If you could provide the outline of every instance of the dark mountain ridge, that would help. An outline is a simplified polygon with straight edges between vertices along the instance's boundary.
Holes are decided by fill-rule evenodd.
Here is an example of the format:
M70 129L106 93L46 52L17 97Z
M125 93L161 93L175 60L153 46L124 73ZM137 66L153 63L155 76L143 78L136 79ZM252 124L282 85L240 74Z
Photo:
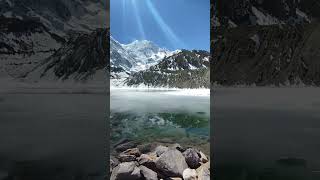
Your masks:
M320 54L320 34L319 13L320 5L318 1L310 0L301 1L291 0L278 1L274 0L267 1L265 0L229 0L217 2L211 8L215 10L211 15L211 46L212 56L211 67L212 71L211 76L211 83L226 86L249 86L253 85L260 86L320 86L320 68L319 64ZM264 18L267 18L272 23L256 23L258 18L257 14Z
M76 80L85 80L91 76L95 74L96 71L101 70L107 71L107 67L109 55L109 29L98 29L90 33L83 33L75 32L63 46L56 52L53 55L46 59L39 65L27 75L36 73L36 74L40 73L40 77L52 76L52 72L56 79L60 79L64 80L69 79L71 75Z
M182 88L206 88L210 87L210 67L209 69L210 61L210 53L205 51L201 51L195 50L191 51L187 50L180 50L182 51L170 56L166 57L157 64L144 71L137 72L130 75L128 79L126 80L126 84L130 86L137 86L142 85L150 87L159 87Z
M213 73L211 77L211 81L218 84L230 86L231 85L257 85L259 86L274 85L278 86L283 85L312 85L319 86L320 84L320 33L320 25L316 23L300 26L286 26L282 27L276 26L262 26L242 27L221 31L218 39L213 44L213 54L211 67Z

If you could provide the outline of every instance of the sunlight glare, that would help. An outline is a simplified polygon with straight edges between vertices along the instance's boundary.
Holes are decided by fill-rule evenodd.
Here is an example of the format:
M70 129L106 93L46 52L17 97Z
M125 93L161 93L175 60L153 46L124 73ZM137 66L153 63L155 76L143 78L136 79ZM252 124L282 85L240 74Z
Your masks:
M163 32L167 37L167 38L171 43L175 47L178 42L181 46L186 47L186 46L178 37L173 31L167 24L163 19L156 9L151 1L152 0L145 0L147 4L148 7L157 23Z

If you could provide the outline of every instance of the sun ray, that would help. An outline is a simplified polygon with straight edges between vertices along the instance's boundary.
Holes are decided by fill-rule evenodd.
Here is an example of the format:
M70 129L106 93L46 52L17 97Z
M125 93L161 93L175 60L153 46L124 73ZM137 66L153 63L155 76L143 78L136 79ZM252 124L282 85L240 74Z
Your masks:
M146 38L144 29L142 21L140 15L138 7L136 4L136 0L131 0L131 4L133 8L133 12L138 25L139 32L143 40Z
M151 1L152 0L145 0L148 7L158 25L167 38L175 48L178 48L177 44L179 44L181 46L186 47L186 46L178 37L170 27L164 20L160 14L158 13L157 9L156 9Z
M126 11L127 3L126 5L127 0L121 0L122 7L121 11L122 9L122 32L125 33L125 28L126 30L125 26L126 28Z

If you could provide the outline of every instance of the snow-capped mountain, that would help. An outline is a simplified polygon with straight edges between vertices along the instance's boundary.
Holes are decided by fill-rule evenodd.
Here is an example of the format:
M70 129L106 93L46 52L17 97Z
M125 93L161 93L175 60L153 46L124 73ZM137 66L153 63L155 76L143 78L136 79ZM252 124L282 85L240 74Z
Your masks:
M134 58L128 53L126 49L125 50L122 44L121 44L111 36L110 39L110 63L111 67L115 68L119 68L123 70L124 71L130 71L130 70L133 66L132 62Z
M133 70L136 71L143 70L158 62L166 56L173 54L169 51L163 48L161 48L152 42L150 41L145 40L139 41L137 40L127 45L123 45L124 49L133 57Z
M157 63L165 57L171 55L175 53L162 48L151 42L146 40L137 41L137 40L129 44L122 44L120 43L112 37L110 39L110 52L111 74L111 78L119 78L128 76L131 72L135 72L139 71L144 70Z
M210 53L206 51L199 51L195 50L191 51L187 50L181 50L169 51L165 48L161 48L152 42L147 40L135 41L129 44L122 44L115 40L114 38L110 37L110 52L111 74L111 82L112 86L142 86L165 87L190 88L209 87L209 80L210 72L209 65Z
M138 86L159 87L182 88L210 88L210 53L206 51L201 51L195 50L191 51L187 50L181 50L170 56L166 57L160 61L156 64L145 70L133 73L125 80L126 84L130 86Z

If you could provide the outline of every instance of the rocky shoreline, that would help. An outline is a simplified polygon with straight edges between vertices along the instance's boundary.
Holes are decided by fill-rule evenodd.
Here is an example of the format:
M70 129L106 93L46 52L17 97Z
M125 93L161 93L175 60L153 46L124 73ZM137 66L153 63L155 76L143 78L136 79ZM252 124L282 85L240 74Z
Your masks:
M124 140L114 145L110 158L110 173L111 175L110 180L157 180L161 179L166 180L210 180L210 158L197 148L191 147L183 147L178 144L166 144L152 143L140 145L133 141Z

